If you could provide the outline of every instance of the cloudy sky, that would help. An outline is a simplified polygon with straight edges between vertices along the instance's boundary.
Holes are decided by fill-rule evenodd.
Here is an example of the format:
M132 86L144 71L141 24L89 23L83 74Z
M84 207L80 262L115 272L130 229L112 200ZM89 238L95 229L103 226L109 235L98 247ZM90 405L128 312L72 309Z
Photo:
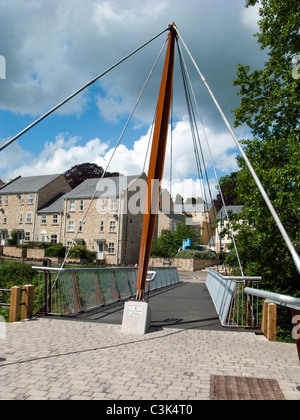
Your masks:
M261 51L253 34L257 31L258 7L245 8L243 0L35 0L0 0L0 53L6 60L6 79L0 80L0 145L6 142L44 113L125 56L164 30L170 23L174 22L231 124L233 120L232 110L238 106L239 100L231 81L235 78L237 63L248 64L253 68L262 68L266 54ZM0 153L0 177L4 182L18 175L24 176L64 172L77 163L92 162L106 166L148 75L167 37L165 33L69 102ZM163 53L108 169L129 175L141 173L144 165L155 109L164 57ZM197 182L198 177L177 52L175 62L172 140L172 194L202 195L201 183ZM184 51L185 58L196 95L205 129L219 177L236 169L236 147L189 58ZM205 142L203 146L205 159L213 191L216 184ZM163 184L168 187L170 176L170 143L169 139ZM239 139L250 136L246 126L235 131Z

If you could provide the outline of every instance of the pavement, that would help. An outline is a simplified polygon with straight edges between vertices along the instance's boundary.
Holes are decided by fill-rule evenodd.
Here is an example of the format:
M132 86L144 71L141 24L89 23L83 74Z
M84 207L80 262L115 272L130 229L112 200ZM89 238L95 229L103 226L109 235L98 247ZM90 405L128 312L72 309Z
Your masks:
M223 329L195 328L193 323L187 328L172 326L152 326L146 335L123 334L119 324L40 317L31 320L5 325L5 336L0 334L0 400L99 400L120 402L124 400L137 401L184 401L217 399L211 395L212 379L220 378L257 379L272 380L277 383L286 400L300 400L300 365L295 344L270 342L263 336L252 332L244 333ZM180 279L189 284L203 284L205 273L180 273ZM251 399L251 390L247 396ZM272 399L266 395L265 399Z

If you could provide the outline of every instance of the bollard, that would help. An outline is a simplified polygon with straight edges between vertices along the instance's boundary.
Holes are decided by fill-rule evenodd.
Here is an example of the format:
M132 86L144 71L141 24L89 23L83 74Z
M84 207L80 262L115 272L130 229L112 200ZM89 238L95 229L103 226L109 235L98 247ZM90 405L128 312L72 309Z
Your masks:
M9 315L9 322L15 322L19 321L19 316L20 296L20 287L15 286L11 288L10 308Z
M34 290L34 286L30 285L26 285L23 287L22 296L22 303L21 316L21 320L27 319L33 316L33 310Z

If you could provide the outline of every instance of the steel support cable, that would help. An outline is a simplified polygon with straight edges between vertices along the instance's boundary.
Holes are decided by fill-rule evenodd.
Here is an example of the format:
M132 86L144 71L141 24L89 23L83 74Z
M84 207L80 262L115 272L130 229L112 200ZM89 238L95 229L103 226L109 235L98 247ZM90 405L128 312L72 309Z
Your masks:
M124 134L138 105L143 94L154 71L161 55L166 44L167 40L165 40L161 49L160 50L158 55L152 68L151 69L149 74L140 93L132 110L127 121L117 142L108 162L102 175L96 186L96 187L87 207L86 211L84 212L83 217L81 221L81 225L79 225L75 235L65 257L62 264L60 268L63 268L70 253L71 249L75 242L80 231L81 227L84 223L90 208L99 188L104 177L118 148L120 144ZM60 274L59 271L54 284L55 284Z
M173 173L173 123L174 101L173 99L174 93L172 94L171 105L171 110L170 137L170 175L169 173L170 179L170 212L171 210L172 192Z
M209 201L207 197L207 195L205 187L205 179L208 187L209 196L211 204L213 200L210 185L207 171L204 157L202 145L201 143L197 125L193 106L192 105L192 101L190 97L193 119L196 133L197 135L195 140L196 142L196 146L200 151L200 155L201 157L204 170L205 178L202 174L203 182L203 190L204 194L203 195L205 200L204 205L204 210L205 220L207 224L208 228L208 233L210 233L211 237L213 237L213 233L209 213L209 204L208 206ZM186 77L188 81L188 73L186 70ZM184 60L182 56L183 62L184 64Z
M90 86L119 65L159 37L164 33L170 29L166 27L166 29L130 53L100 74L96 77L91 80L86 84L65 99L40 117L24 129L0 147L0 152L23 135L32 128L40 122L50 115L69 101Z
M191 95L189 90L187 81L188 79L188 75L182 54L178 44L179 54L184 86L189 116L194 146L194 148L199 178L203 179L204 183L204 178L201 164L200 160L199 151L202 159L206 181L208 186L210 198L212 203L212 196L207 173L203 151L197 126L196 121L194 110L192 104ZM203 193L205 200L205 207L207 208L207 212L209 213L207 195L203 184ZM208 228L212 236L212 230L209 218L205 214L205 219L208 224Z
M244 150L240 144L233 130L220 106L198 66L176 27L175 28L177 33L184 46L194 65L202 81L206 87L222 118L230 133L248 168L267 206L291 254L296 267L300 274L300 258L283 225L261 182L258 177L247 156Z
M214 173L220 193L222 202L232 239L234 247L238 261L239 266L242 276L244 276L243 270L241 264L237 247L234 234L226 207L225 202L217 173L216 168L211 150L208 139L207 135L201 115L199 109L194 90L191 81L189 74L184 58L179 42L178 43L178 48L184 64L188 80L195 104L202 129L203 130L204 136L210 157L213 168ZM214 210L214 216L217 216L215 208ZM220 237L219 231L217 227L217 232ZM211 192L210 193L211 200L212 199Z

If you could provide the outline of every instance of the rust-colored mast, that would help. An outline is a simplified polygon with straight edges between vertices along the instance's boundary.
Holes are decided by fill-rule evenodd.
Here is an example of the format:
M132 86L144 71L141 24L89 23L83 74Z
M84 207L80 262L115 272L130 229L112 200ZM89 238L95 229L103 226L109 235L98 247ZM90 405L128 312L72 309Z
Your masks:
M138 271L137 278L137 299L142 300L144 296L148 266L152 244L155 224L159 201L160 189L160 184L162 179L164 166L167 138L171 105L173 78L174 56L176 32L174 23L168 27L170 32L162 77L157 105L157 110L149 166L147 182L147 188L144 212L140 250Z

